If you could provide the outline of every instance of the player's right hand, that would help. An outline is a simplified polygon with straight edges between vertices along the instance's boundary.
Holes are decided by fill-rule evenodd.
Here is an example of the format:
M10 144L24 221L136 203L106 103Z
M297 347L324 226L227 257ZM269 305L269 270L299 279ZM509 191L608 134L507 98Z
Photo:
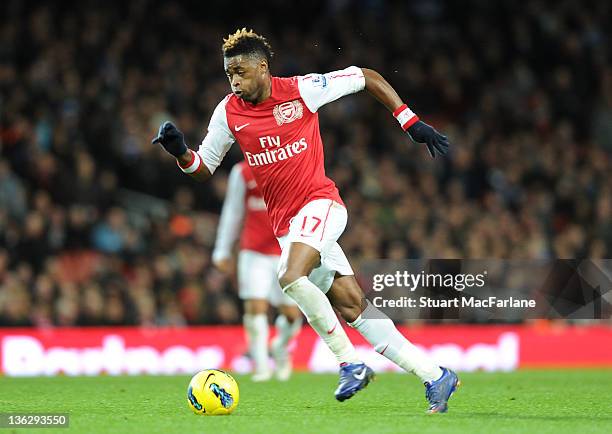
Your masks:
M152 141L153 144L160 143L167 152L177 158L188 151L187 145L185 143L183 134L171 121L166 121L160 126L158 134Z

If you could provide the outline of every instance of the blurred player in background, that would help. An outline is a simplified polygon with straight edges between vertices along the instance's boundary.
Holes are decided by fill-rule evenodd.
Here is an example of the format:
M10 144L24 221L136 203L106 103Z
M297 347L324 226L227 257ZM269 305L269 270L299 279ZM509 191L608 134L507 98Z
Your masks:
M212 175L233 143L238 142L264 198L275 235L279 240L282 251L279 270L279 280L284 292L295 300L311 325L335 356L340 366L340 379L335 394L337 400L344 401L367 386L375 373L363 363L338 320L333 308L381 354L407 371L415 374L424 382L430 413L447 412L448 400L459 384L456 374L450 370L439 366L405 338L390 319L366 300L343 251L337 242L347 223L347 212L334 182L325 175L323 145L319 129L317 109L342 97L365 89L388 109L413 141L426 144L431 156L446 153L449 145L447 138L419 119L401 99L391 85L376 71L354 66L335 72L283 78L271 76L269 67L272 56L271 48L265 38L244 28L226 38L223 45L224 67L232 92L223 99L214 110L207 133L197 153L185 145L183 134L170 122L163 123L153 143L159 143L175 158L182 171L197 180L204 181Z
M277 278L278 266L281 250L269 222L265 203L252 174L246 162L240 162L233 167L229 176L227 190L218 228L215 246L212 257L214 265L225 274L231 274L234 270L233 251L235 242L240 239L237 268L239 296L244 302L244 312L243 321L249 344L249 350L254 366L252 379L257 382L270 380L272 374L268 362L268 340L269 336L268 313L269 304L278 307L279 311L275 324L277 333L271 344L271 352L275 362L275 376L282 381L288 380L291 374L292 366L288 349L289 342L299 331L302 324L301 313L292 299L283 293Z

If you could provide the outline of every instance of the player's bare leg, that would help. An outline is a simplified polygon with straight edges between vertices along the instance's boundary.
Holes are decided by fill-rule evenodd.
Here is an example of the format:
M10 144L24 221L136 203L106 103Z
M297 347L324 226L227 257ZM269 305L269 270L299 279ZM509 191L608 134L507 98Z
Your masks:
M445 412L447 408L446 402L459 383L455 374L451 371L440 367L423 352L409 341L398 331L393 322L385 314L375 307L365 298L359 285L354 276L343 276L337 275L327 295L333 306L350 326L359 331L375 350L405 370L418 376L427 387L427 398L430 403L430 412Z
M282 381L286 381L290 378L292 371L292 363L288 348L289 342L298 334L301 329L302 323L302 315L298 307L293 305L285 305L281 304L279 307L279 314L276 319L275 323L276 331L276 335L271 344L271 352L275 362L275 375L278 380Z
M252 380L256 382L266 381L270 379L272 375L268 361L268 341L269 335L268 314L268 301L265 299L249 299L244 301L245 313L243 319L249 345L249 351L254 365Z

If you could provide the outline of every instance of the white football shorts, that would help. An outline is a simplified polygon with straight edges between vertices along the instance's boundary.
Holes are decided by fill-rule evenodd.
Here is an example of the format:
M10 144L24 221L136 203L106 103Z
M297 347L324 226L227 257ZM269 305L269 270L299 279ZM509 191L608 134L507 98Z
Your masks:
M284 305L288 305L292 306L296 304L290 297L283 293L278 280L277 270L280 256L274 255L268 255L250 250L241 250L238 255L238 267L237 272L238 278L239 296L242 300L255 299L267 299L272 306Z
M355 275L342 249L337 241L346 227L348 215L344 206L330 199L317 199L306 204L290 222L289 233L279 239L282 251L278 267L279 275L286 269L285 265L288 257L290 243L295 242L305 243L320 252L321 260L320 265L312 271L308 278L325 293L331 288L336 272L340 275Z

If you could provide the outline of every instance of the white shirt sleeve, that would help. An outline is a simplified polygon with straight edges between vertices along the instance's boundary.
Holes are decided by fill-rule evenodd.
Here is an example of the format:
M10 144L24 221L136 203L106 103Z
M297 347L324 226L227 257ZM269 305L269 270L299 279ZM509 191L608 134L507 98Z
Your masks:
M314 113L322 106L338 99L343 96L348 95L365 89L365 77L360 67L352 66L345 69L324 74L310 74L298 77L298 88L301 96L310 111Z
M213 261L223 260L231 257L233 246L237 239L240 233L240 228L245 212L245 204L246 186L240 165L236 164L232 169L229 176L226 194L217 230L215 245L212 255Z
M234 142L235 138L232 133L228 125L227 120L225 106L227 102L227 97L218 104L213 113L208 127L208 131L197 152L212 175Z

